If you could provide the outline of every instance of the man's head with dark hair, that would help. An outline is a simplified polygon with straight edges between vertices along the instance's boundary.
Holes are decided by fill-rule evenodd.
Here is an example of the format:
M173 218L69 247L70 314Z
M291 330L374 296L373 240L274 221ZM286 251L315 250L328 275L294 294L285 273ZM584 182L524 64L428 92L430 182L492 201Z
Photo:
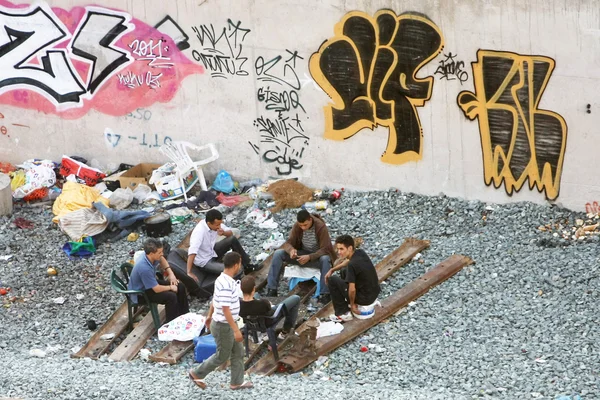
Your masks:
M163 248L163 242L158 239L153 238L149 238L144 242L143 247L145 254L149 254L154 253L158 250Z
M235 252L232 251L224 255L223 259L222 260L225 268L227 269L232 268L241 263L241 257L239 253Z
M313 218L309 212L305 209L303 209L298 212L297 217L297 221L299 225L302 230L306 230L311 228L313 224Z
M206 221L207 225L211 230L216 231L220 229L223 218L223 216L221 212L217 210L213 209L212 209L207 212L206 217Z
M212 223L216 220L223 220L223 216L221 212L215 209L210 209L206 214L206 222L208 223Z
M240 286L243 294L246 295L250 296L255 289L255 278L251 276L247 275L241 280L241 282Z
M355 250L354 245L355 247L354 239L349 235L340 235L335 239L336 249L338 253L341 258L348 258L352 256Z
M163 242L157 239L153 238L149 238L144 242L143 247L144 251L148 259L152 262L158 261L163 255Z

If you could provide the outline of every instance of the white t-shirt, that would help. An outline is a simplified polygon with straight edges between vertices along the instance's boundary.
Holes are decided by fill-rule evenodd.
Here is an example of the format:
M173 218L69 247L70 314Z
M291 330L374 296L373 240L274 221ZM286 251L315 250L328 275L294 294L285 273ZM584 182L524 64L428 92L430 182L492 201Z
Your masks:
M188 252L188 255L192 254L196 254L193 264L199 267L204 267L213 257L217 257L214 247L218 236L217 231L211 230L207 225L206 220L201 220L194 229L190 238L190 244ZM223 222L220 227L225 231L231 230Z
M214 287L213 304L214 310L212 320L219 322L227 322L222 309L223 306L228 306L235 322L239 317L241 290L240 291L239 281L236 281L225 273L221 273L221 275L216 279Z

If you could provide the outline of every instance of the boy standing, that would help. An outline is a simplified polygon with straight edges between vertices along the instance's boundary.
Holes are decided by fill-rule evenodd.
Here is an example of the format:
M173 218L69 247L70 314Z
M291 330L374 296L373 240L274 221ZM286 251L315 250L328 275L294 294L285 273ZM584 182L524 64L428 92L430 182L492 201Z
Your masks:
M236 322L239 317L240 304L239 297L239 285L233 278L241 268L242 260L240 254L231 251L223 257L224 270L215 282L214 295L206 321L206 325L214 337L217 347L216 353L196 367L189 371L189 375L193 382L202 389L206 389L205 376L230 359L231 371L230 388L234 390L252 388L253 384L249 381L243 381L244 375L244 365L243 358L244 350L242 342L243 338L242 334L238 327Z

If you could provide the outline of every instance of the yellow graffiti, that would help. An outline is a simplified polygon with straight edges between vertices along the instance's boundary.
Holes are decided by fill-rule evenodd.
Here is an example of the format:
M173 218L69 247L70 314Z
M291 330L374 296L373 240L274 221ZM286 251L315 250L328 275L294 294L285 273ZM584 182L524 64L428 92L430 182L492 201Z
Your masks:
M548 199L553 200L558 197L567 136L567 125L562 116L555 112L538 109L539 103L555 66L554 59L542 56L527 56L514 53L485 50L479 50L477 62L472 62L475 93L464 91L460 92L457 99L459 105L469 120L478 119L482 148L484 171L484 180L487 186L493 183L497 189L504 182L506 193L511 196L514 191L518 192L528 178L530 190L536 187L540 193L544 190Z
M334 36L322 44L317 52L311 56L309 64L310 72L314 80L331 98L333 102L324 106L325 124L324 138L341 141L350 138L364 128L373 129L379 125L389 128L387 147L381 158L384 163L396 164L421 160L423 145L421 123L416 109L430 99L433 85L433 77L417 78L416 73L442 51L444 40L440 29L425 16L407 13L399 16L388 10L381 10L372 17L363 12L354 11L347 14L335 25ZM352 31L352 19L360 19L368 29L370 43L361 32ZM348 65L346 69L339 69L331 64ZM412 143L404 146L403 142ZM329 58L324 59L325 52Z

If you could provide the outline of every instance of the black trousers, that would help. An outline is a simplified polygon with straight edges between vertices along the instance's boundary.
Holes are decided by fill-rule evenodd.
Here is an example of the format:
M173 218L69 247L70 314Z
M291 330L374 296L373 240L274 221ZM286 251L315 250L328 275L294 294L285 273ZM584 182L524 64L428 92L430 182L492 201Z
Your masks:
M242 266L247 267L251 262L250 256L247 254L237 238L233 235L220 241L215 244L214 249L217 254L217 259L221 260L224 255L230 250L237 252L241 256L242 260Z
M159 293L156 293L151 289L146 290L146 294L151 302L165 305L166 317L166 322L169 322L179 316L189 312L189 308L188 297L185 285L180 282L178 284L177 293L171 291L167 291ZM169 282L162 280L158 280L159 285L168 285Z
M350 311L348 296L348 283L338 275L332 275L328 281L328 285L332 302L333 303L335 315L340 316ZM359 293L357 292L355 296L355 303L358 305L367 305L371 304L376 300L377 296L374 296L373 293Z

